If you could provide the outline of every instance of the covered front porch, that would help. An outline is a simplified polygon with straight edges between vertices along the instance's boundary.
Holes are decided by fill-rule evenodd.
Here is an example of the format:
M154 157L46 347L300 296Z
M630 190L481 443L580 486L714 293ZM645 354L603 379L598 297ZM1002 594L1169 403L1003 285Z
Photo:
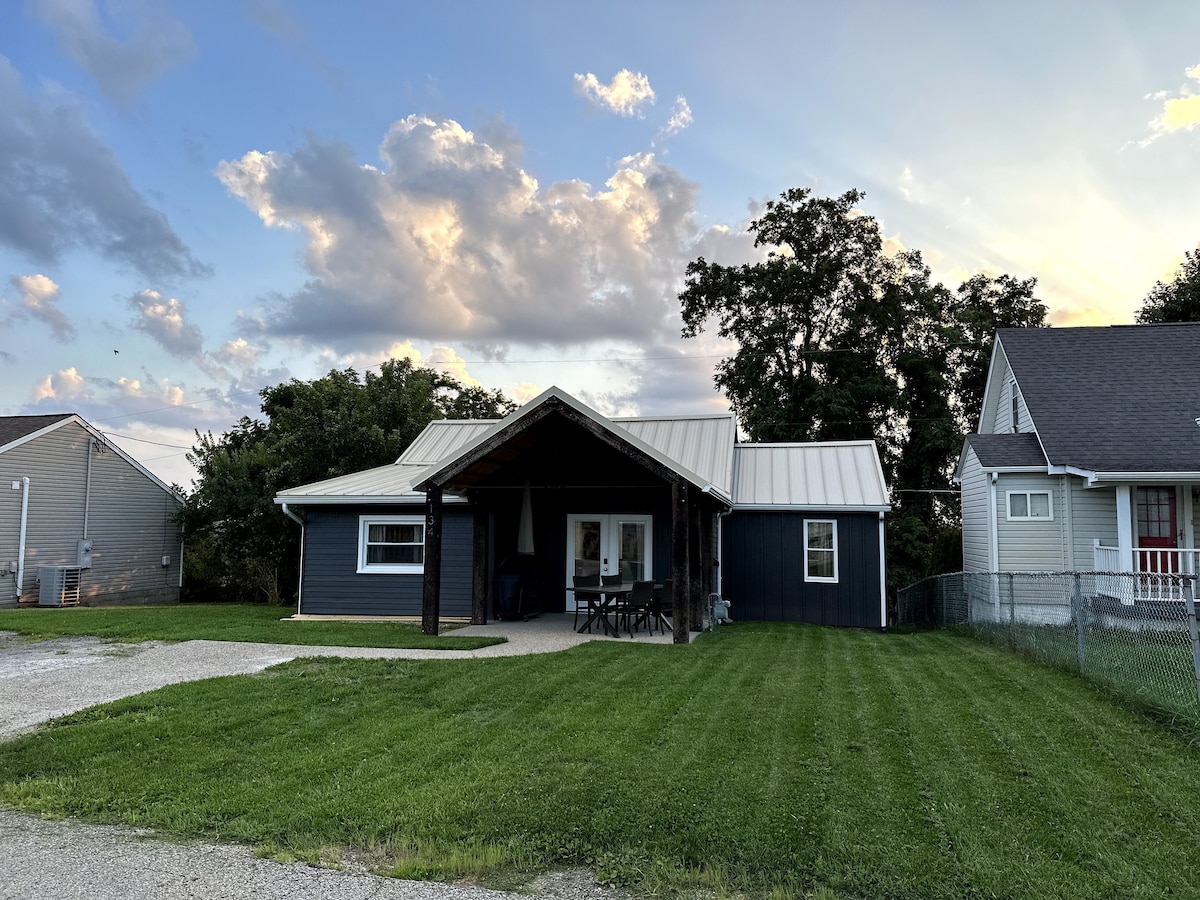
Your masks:
M1112 543L1096 539L1093 544L1093 566L1095 572L1128 574L1135 577L1107 579L1102 586L1099 578L1097 583L1108 596L1118 597L1125 605L1141 601L1181 601L1185 599L1185 587L1194 584L1194 577L1200 569L1200 549L1197 545L1196 515L1200 510L1197 494L1200 490L1200 482L1173 484L1116 484L1116 542Z
M666 612L672 627L672 641L686 643L700 620L706 595L714 590L716 516L730 505L698 477L622 429L618 431L566 397L552 395L436 470L427 472L416 488L426 494L421 627L426 634L437 634L443 578L442 551L443 501L446 494L465 499L472 509L471 622L480 626L496 619L512 578L521 581L523 593L534 597L523 611L568 616L572 611L572 582L575 575L611 574L627 580L671 582L671 607Z

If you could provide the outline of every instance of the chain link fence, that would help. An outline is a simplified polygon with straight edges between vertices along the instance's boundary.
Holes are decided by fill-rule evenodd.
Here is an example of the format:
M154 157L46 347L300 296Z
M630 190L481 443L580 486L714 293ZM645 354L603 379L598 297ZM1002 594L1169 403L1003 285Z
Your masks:
M1074 671L1129 698L1200 726L1200 649L1195 612L1195 575L1168 573L1005 573L956 573L929 578L901 590L898 599L898 624L928 627L962 626L978 637L1025 654L1042 663Z

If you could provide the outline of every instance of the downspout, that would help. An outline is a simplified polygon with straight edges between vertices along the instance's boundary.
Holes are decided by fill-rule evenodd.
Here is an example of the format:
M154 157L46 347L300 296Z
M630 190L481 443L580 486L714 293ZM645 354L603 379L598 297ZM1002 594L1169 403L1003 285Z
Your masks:
M30 480L27 476L21 478L22 490L22 497L17 569L16 578L16 595L18 599L22 596L27 527L28 503L30 484Z
M300 551L296 614L301 615L302 594L304 567L305 525L304 519L298 516L290 510L288 505L285 501L281 506L283 513L301 526L301 544Z
M880 628L886 631L887 619L887 605L885 559L885 513L881 510L878 514L879 530L878 542L879 546L880 595L881 611Z
M989 501L990 507L989 526L990 534L989 561L992 573L999 572L998 551L998 516L997 493L998 472L993 470L990 474L990 490Z
M989 520L989 567L992 573L989 578L992 603L998 618L1000 611L1000 598L998 548L998 514L997 493L998 471L992 471L990 475L989 498L990 511Z
M92 456L96 442L95 438L89 438L87 448L87 458L85 488L85 500L82 537L85 541L88 537L89 523L90 499L90 488L92 469Z
M723 519L732 513L733 510L732 507L716 514L717 522L716 536L717 544L716 551L717 575L715 588L718 595L723 597L723 562L722 558L723 550Z

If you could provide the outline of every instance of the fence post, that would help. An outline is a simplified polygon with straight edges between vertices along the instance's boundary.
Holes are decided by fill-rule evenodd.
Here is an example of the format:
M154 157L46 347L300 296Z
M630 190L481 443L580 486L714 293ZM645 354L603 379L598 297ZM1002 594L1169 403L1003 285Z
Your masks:
M1200 697L1200 638L1198 632L1193 583L1193 577L1184 575L1182 579L1185 610L1191 644L1195 677L1198 697Z
M1014 573L1008 573L1009 600L1010 624L1015 623L1015 604Z
M1081 591L1081 579L1080 574L1074 573L1074 586L1072 600L1077 636L1077 657L1080 674L1085 672L1086 646L1086 614ZM1195 627L1193 618L1193 631Z

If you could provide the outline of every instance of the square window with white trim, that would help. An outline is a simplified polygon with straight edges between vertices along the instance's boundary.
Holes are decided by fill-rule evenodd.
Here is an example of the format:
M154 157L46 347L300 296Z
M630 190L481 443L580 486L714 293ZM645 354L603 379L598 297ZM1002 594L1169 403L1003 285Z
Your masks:
M838 579L837 550L837 520L815 520L805 519L804 526L805 582L837 583Z
M357 572L375 574L421 574L424 570L424 544L425 528L423 516L361 516L360 521L359 550Z
M1009 521L1044 521L1053 519L1052 510L1051 493L1047 491L1007 491L1007 517Z

